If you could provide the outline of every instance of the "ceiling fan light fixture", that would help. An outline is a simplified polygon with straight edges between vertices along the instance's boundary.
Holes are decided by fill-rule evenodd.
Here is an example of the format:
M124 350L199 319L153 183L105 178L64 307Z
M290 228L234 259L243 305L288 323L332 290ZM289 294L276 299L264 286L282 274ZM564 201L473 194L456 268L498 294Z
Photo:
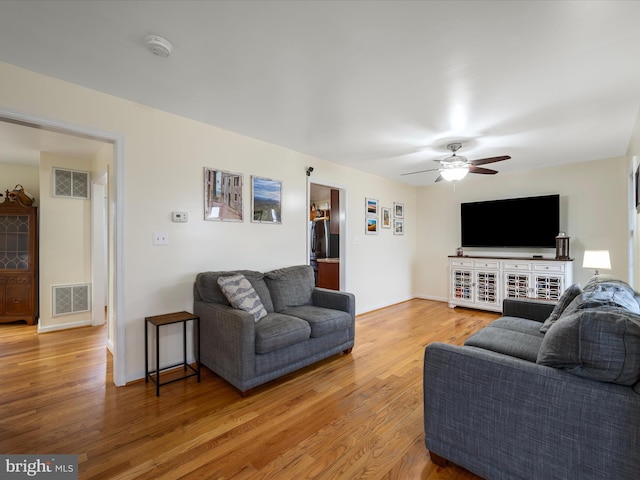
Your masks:
M461 164L453 165L449 167L444 167L440 173L445 180L450 181L458 181L464 178L468 174L469 170L469 165Z

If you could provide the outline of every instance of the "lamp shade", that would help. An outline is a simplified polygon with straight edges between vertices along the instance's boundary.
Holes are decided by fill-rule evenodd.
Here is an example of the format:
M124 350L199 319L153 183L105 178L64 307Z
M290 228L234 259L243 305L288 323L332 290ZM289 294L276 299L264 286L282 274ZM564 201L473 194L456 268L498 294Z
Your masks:
M448 181L457 181L462 179L466 176L469 171L469 165L462 165L460 166L446 167L441 170L441 174L444 179Z
M608 250L586 250L584 254L583 264L583 268L606 269L611 269L610 256Z

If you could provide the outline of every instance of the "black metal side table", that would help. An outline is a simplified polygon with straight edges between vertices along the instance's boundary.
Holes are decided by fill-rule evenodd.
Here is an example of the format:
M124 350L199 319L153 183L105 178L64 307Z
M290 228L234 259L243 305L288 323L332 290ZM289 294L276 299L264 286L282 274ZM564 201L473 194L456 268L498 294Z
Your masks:
M156 384L156 396L160 395L160 386L197 375L199 384L201 379L200 350L200 317L185 311L167 314L145 317L145 382L148 383L149 379ZM173 324L176 323L183 323L183 362L160 368L159 327L165 325ZM194 321L197 338L196 368L187 363L187 321ZM155 379L153 376L154 371L149 371L148 338L149 324L155 326L156 357L155 370ZM161 383L160 380L160 372L173 369L182 365L185 372L192 370L187 375Z

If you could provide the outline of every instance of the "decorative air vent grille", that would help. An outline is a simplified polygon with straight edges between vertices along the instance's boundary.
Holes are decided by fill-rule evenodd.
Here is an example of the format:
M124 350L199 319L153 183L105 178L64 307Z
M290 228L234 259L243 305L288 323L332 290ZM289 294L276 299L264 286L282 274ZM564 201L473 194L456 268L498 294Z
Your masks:
M90 311L90 284L79 284L73 285L53 286L53 316Z
M71 170L54 167L53 170L53 196L57 197L89 199L90 185L89 172Z

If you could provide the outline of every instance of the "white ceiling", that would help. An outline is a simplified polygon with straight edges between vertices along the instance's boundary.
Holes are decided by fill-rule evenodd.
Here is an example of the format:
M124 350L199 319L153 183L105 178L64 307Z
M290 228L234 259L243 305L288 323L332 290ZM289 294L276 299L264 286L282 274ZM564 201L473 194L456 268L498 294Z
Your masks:
M430 160L447 156L445 145L453 140L465 143L460 153L471 159L510 154L512 159L491 166L505 172L622 156L626 152L640 105L640 1L353 1L58 1L4 0L0 2L0 61L15 65L339 163L416 185L431 184L438 172L409 176L401 173L437 166ZM166 37L174 46L170 58L152 56L143 39L151 33ZM13 134L0 133L0 161L13 146ZM17 143L28 144L24 134L16 134Z

